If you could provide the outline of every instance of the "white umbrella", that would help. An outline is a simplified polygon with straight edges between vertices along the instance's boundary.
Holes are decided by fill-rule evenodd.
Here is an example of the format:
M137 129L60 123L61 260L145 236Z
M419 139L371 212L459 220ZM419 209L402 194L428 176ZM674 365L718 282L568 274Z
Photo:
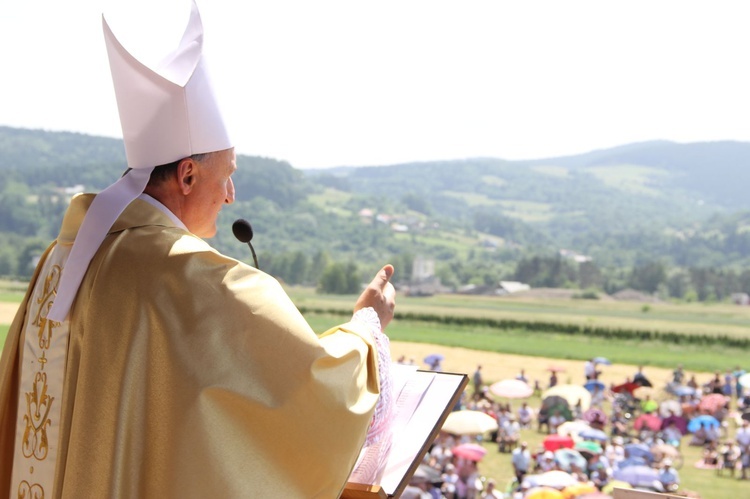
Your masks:
M463 410L451 412L446 419L442 427L443 431L457 435L477 435L498 429L498 424L496 420L487 414L480 411Z
M516 399L517 398L529 398L533 393L533 388L527 383L521 380L515 379L504 379L506 380L499 381L493 384L489 388L490 392L497 396L504 398Z

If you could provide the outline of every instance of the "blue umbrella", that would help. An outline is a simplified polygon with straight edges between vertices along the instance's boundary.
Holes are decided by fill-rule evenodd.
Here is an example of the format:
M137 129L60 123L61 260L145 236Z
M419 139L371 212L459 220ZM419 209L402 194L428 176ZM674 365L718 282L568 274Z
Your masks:
M658 478L658 471L648 466L641 465L637 466L631 466L624 468L620 468L614 471L613 476L614 480L620 480L628 483L634 487L640 487L657 488L661 489Z
M604 391L606 389L606 385L602 381L596 380L588 380L583 386L589 391L593 393L597 387L600 391Z
M584 440L595 440L604 442L608 440L607 434L603 431L594 428L590 428L582 431L577 435Z
M588 462L586 458L579 452L575 450L567 448L562 448L555 451L554 455L556 460L564 471L570 472L573 464L581 470L586 470Z
M720 428L720 422L714 417L710 415L701 415L691 419L688 423L687 428L689 432L693 433L698 430L702 426L707 429L712 427L716 428Z
M633 457L642 458L648 461L649 463L653 461L654 457L650 449L646 444L638 443L624 445L624 449L627 455L632 458Z
M673 394L679 397L686 396L693 396L697 394L697 390L691 387L683 385L673 387Z
M604 357L597 357L593 359L593 362L597 364L610 365L612 364L611 361Z
M619 462L617 465L619 469L636 466L649 466L648 461L642 457L631 457Z
M437 353L433 353L424 358L424 362L427 364L432 365L437 362L444 360L444 355Z

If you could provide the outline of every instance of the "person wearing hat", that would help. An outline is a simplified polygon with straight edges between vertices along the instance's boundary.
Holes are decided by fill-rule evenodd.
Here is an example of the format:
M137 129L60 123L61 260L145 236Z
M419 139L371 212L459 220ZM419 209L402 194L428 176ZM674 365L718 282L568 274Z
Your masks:
M663 486L665 491L671 492L676 491L679 487L679 481L680 481L678 472L672 467L672 461L668 458L663 460L661 469L658 476L659 481Z
M223 205L234 202L235 153L216 104L202 55L203 29L195 3L179 48L156 70L146 67L126 51L104 21L103 27L121 120L129 171L100 194L75 196L66 212L60 235L41 258L25 298L8 333L0 364L0 490L15 497L335 497L339 495L364 445L385 442L390 404L388 338L381 332L392 318L396 295L389 281L394 267L385 265L355 303L353 320L317 337L275 279L252 267L219 253L203 240L216 234L216 219Z

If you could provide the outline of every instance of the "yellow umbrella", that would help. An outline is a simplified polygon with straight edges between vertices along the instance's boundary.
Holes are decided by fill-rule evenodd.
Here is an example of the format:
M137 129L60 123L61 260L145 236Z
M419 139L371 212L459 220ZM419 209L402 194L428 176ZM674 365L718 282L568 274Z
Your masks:
M498 424L496 420L487 414L480 411L463 410L451 412L446 419L442 427L443 431L457 435L477 435L498 429Z
M565 499L565 496L559 491L555 489L547 487L536 487L529 490L524 497L526 499Z
M580 385L563 384L561 385L557 385L545 391L542 395L542 399L554 395L562 397L567 401L572 409L578 402L580 399L582 411L589 408L591 401L591 393L584 387Z
M581 483L569 486L563 489L562 493L565 499L572 499L582 495L599 491L593 484L589 483L585 483L581 482Z

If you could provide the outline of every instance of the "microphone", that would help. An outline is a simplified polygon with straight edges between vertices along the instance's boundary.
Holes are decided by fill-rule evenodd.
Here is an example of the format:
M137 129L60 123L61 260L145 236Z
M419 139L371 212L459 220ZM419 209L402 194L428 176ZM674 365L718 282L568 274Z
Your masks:
M237 219L232 226L232 230L234 235L240 242L247 243L252 253L253 260L256 267L259 269L257 257L254 249L251 243L253 236L253 230L249 222L243 219Z

